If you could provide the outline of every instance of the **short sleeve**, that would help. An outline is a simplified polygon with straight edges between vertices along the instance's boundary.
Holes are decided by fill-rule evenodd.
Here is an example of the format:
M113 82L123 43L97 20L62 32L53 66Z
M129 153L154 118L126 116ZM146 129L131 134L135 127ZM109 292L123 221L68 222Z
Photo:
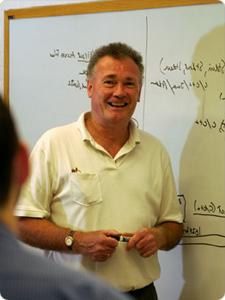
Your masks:
M44 139L41 138L34 148L31 154L30 159L30 163L31 169L29 178L26 184L22 189L15 211L15 215L21 217L49 218L50 213L50 205L52 192L51 189L52 185L51 181L52 175L52 168L51 163L49 157L51 157L49 148L46 144Z
M174 177L170 160L169 155L165 151L163 159L162 157L164 168L163 174L162 195L160 211L160 215L157 223L162 223L168 221L172 221L180 223L184 222L183 221L183 217L180 204L177 195Z

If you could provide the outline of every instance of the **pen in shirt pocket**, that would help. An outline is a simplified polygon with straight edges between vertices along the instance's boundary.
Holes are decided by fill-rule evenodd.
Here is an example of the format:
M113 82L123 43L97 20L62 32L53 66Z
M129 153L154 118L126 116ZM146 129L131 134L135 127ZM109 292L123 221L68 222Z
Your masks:
M81 171L76 167L74 168L72 168L71 171L73 173L81 173Z

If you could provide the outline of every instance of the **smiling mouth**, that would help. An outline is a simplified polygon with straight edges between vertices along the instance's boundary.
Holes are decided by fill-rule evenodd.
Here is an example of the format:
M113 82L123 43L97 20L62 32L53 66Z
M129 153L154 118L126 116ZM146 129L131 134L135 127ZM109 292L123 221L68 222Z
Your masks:
M112 107L124 107L128 105L128 103L126 102L108 102L108 104Z

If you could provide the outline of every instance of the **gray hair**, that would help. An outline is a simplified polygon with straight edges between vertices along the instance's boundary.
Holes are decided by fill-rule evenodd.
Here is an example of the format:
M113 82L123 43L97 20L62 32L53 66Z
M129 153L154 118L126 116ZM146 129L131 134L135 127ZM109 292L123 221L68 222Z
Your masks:
M111 43L107 45L105 45L96 49L91 56L88 66L87 71L87 76L88 80L93 75L93 71L95 66L100 59L106 56L108 56L112 57L116 59L130 58L135 62L139 69L141 76L141 83L143 77L144 69L143 60L141 54L126 44L124 43L119 42L117 43Z

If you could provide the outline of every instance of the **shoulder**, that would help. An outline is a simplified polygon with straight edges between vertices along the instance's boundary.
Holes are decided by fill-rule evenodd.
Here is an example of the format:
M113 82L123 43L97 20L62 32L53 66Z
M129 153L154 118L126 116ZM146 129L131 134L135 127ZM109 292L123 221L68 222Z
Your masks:
M78 134L80 135L80 133L85 125L85 112L83 112L79 117L77 121L67 124L60 126L55 127L48 130L44 133L42 135L39 140L39 141L46 140L44 141L59 139L65 139L70 138L75 135Z
M74 133L77 129L76 122L75 122L61 126L56 127L49 129L45 132L42 135L39 140L40 141L45 141L57 139L60 139L64 137L69 134L69 135Z
M169 153L165 146L157 137L150 133L139 129L138 131L139 133L139 143L137 147L137 152L140 158L144 157L146 163L148 166L148 162L152 166L154 165L155 167L160 168L160 165L162 170L166 170L164 169L171 164L171 161Z
M140 138L145 141L157 144L162 145L161 141L155 136L149 132L145 131L141 129L139 129Z
M72 141L77 141L81 138L80 137L79 131L76 125L76 122L50 129L43 133L34 146L32 150L32 153L46 152L44 153L59 151L71 145Z

